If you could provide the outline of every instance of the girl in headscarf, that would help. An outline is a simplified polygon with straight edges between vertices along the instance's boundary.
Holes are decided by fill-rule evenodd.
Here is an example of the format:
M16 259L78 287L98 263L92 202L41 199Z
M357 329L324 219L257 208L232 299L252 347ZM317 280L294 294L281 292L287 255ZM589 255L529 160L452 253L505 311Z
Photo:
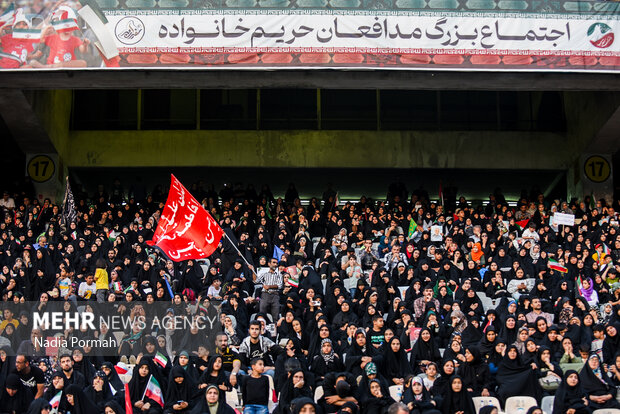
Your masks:
M430 391L436 401L438 406L440 406L441 401L444 395L446 395L447 389L449 386L449 378L454 374L456 370L456 366L454 361L449 359L445 359L439 366L439 373L432 386L429 391Z
M21 380L17 374L9 374L6 379L4 387L0 391L0 412L5 413L25 413L33 400L32 392L24 387Z
M216 355L210 358L208 364L207 368L202 374L198 382L198 389L206 389L210 385L215 385L222 391L221 396L224 396L226 391L230 391L231 387L227 376L223 369L223 362L222 357Z
M88 414L99 413L100 411L99 407L89 398L85 394L84 390L76 385L71 385L67 387L66 392L68 410L72 413L79 414Z
M209 385L206 389L204 396L200 396L195 406L191 410L190 414L235 414L235 410L226 403L225 399L220 396L223 392L218 389L215 385Z
M421 373L428 364L432 362L438 363L441 359L441 355L438 348L433 340L431 332L428 328L425 328L420 331L419 337L412 350L410 360L412 370L414 374Z
M31 403L26 414L49 414L51 407L50 403L44 398L38 398Z
M105 407L105 404L114 398L112 391L108 382L107 375L102 371L97 371L93 379L92 380L92 384L87 387L84 391L87 398L94 403L98 407L100 411L103 411Z
M555 394L553 409L553 413L565 413L569 410L574 410L574 414L590 414L591 411L588 406L589 402L587 396L580 383L579 374L574 370L568 370L565 374L563 380Z
M106 375L107 379L109 383L116 391L121 391L124 387L124 385L112 363L106 361L101 365L101 369Z
M276 410L277 414L290 414L290 404L294 399L304 397L313 398L313 393L305 377L303 370L298 369L291 372L280 390L280 396L277 408Z
M347 352L347 356L345 364L346 370L356 377L362 374L363 370L362 366L364 357L370 357L374 363L381 365L382 360L382 356L377 352L376 348L367 342L366 333L361 327L356 331L353 343Z
M588 277L582 281L582 285L578 289L580 295L587 301L590 306L596 307L599 301L598 294L593 286L592 279Z
M155 368L153 363L147 358L143 358L134 367L132 377L128 385L131 400L136 411L146 414L158 414L162 413L162 408L159 403L144 395L151 375L155 375ZM163 388L163 385L159 378L156 378Z
M187 413L191 410L191 405L197 393L197 389L195 384L191 379L183 368L179 366L174 366L171 371L169 378L167 391L164 398L164 414L173 413Z
M382 388L380 382L376 379L369 381L368 389L366 391L368 396L361 405L361 414L386 414L390 406L395 402L388 393L386 394Z
M417 376L411 380L411 385L404 390L402 401L409 409L411 414L440 414L437 404L424 386L423 380Z
M479 344L478 348L483 360L486 361L493 352L495 348L495 346L499 341L496 329L493 325L489 325L486 330L484 335Z
M490 394L491 385L490 387L491 378L488 365L484 361L481 356L479 349L473 346L468 346L465 351L465 361L459 368L459 374L462 378L463 386L474 396L479 396L483 394Z
M104 410L105 414L126 414L124 408L122 407L125 407L114 400L112 400L105 404Z
M553 391L557 389L563 377L563 372L558 364L552 361L551 351L547 346L541 345L538 350L538 358L536 363L538 367L541 385L544 391Z
M610 365L614 364L615 360L615 356L620 348L620 323L615 323L606 326L606 334L605 338L603 342L603 358L604 362Z
M72 358L74 362L73 369L78 372L82 374L86 380L92 379L96 371L94 365L90 362L89 358L84 356L83 348L79 347L73 350L72 354Z
M384 347L382 371L384 377L389 381L390 385L403 385L406 377L412 373L407 356L402 346L399 338L393 337Z
M60 402L58 408L59 412L63 412L66 411L67 407L66 393L64 392L65 388L65 377L62 371L59 370L52 373L50 386L46 390L42 397L49 401L53 398L60 392L62 393Z
M589 402L588 407L593 410L605 408L620 408L620 404L616 399L616 389L604 368L601 365L598 355L592 353L579 374L579 381L583 390L588 396Z
M344 365L339 355L334 350L332 339L326 338L321 341L321 352L313 358L310 369L313 374L314 372L316 383L322 382L325 376L329 372L340 372L344 370Z
M454 375L449 380L449 387L447 387L447 391L443 400L441 408L442 414L454 414L458 413L463 414L475 414L476 412L472 400L467 391L460 376Z

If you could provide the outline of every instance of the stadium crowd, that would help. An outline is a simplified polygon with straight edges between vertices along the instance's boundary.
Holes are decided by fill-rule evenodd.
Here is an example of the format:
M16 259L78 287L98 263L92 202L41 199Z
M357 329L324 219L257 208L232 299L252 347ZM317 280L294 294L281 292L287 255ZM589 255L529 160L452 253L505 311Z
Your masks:
M292 183L283 198L275 199L267 185L259 193L251 186L239 192L227 185L218 193L195 184L189 189L227 233L216 252L206 260L171 261L145 243L152 238L166 197L160 186L148 195L142 188L125 193L117 180L109 194L101 185L92 197L76 192L76 219L67 221L67 210L46 200L41 203L28 192L5 193L0 203L4 216L0 228L0 290L4 304L0 326L0 413L128 413L233 413L231 394L239 399L244 413L313 413L359 413L476 414L472 397L495 397L503 406L511 396L533 397L538 403L527 412L540 414L543 396L554 396L553 413L588 414L599 408L620 408L617 398L620 375L620 241L618 229L618 202L549 200L536 191L523 194L516 208L510 207L498 189L484 205L473 206L463 197L433 203L422 189L409 194L403 183L390 184L386 199L341 203L332 188L303 206ZM106 347L49 347L40 339L111 338L107 325L90 331L33 329L32 312L51 306L99 312L111 308L120 313L148 315L150 308L162 304L167 315L184 315L195 321L199 315L218 315L210 330L126 327L115 333L119 344ZM575 215L574 226L554 224L554 213ZM501 407L484 406L480 413L497 413Z

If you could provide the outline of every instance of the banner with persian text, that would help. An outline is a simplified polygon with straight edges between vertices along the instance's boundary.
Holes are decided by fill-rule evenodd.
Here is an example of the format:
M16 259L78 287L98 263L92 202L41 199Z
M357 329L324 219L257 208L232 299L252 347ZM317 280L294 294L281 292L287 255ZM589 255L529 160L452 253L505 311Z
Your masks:
M614 38L620 31L619 13L559 14L491 12L456 12L348 10L258 9L100 9L97 2L91 1L83 4L63 2L44 13L32 14L32 10L11 6L2 12L0 69L108 68L285 68L290 69L331 68L448 69L476 70L577 71L616 72L620 69L620 41Z

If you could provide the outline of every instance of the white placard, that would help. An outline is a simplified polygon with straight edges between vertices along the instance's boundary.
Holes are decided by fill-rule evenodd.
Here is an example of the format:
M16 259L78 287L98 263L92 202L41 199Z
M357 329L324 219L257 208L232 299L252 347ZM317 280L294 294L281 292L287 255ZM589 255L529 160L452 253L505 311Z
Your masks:
M573 226L575 223L575 216L571 214L559 213L555 212L553 216L553 221L554 225L562 225Z

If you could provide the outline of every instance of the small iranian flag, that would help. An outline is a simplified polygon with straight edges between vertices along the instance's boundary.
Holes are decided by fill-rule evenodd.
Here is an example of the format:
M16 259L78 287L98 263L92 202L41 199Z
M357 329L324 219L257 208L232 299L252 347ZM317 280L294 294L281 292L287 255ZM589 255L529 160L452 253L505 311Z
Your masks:
M36 40L40 40L41 36L41 30L33 29L13 29L12 36L16 39Z
M58 33L70 32L79 29L76 20L72 19L62 19L64 20L60 20L54 21L53 20L52 25L55 31Z
M290 286L297 288L299 287L299 279L294 276L290 275L287 282Z
M134 289L131 285L129 286L123 290L123 292L124 294L128 292L129 291L133 291Z
M581 296L583 287L581 276L581 275L579 275L576 281L577 289L577 291Z
M72 239L75 240L77 239L77 232L75 231L74 230L71 234Z
M12 3L0 16L0 27L2 27L6 24L13 21L15 14L15 5Z
M553 259L549 259L548 262L548 266L550 269L565 273L568 272L568 269L564 266L560 264L560 263Z
M121 282L117 282L119 281L113 283L113 290L116 292L118 292L122 291L122 286Z
M152 374L145 389L145 391L142 400L146 397L156 402L163 407L164 403L162 391L160 385L156 379Z
M157 353L154 358L154 362L158 364L163 368L165 368L168 362L168 360L161 352L157 352Z
M52 408L53 409L57 410L61 401L62 391L61 391L57 393L49 402Z

